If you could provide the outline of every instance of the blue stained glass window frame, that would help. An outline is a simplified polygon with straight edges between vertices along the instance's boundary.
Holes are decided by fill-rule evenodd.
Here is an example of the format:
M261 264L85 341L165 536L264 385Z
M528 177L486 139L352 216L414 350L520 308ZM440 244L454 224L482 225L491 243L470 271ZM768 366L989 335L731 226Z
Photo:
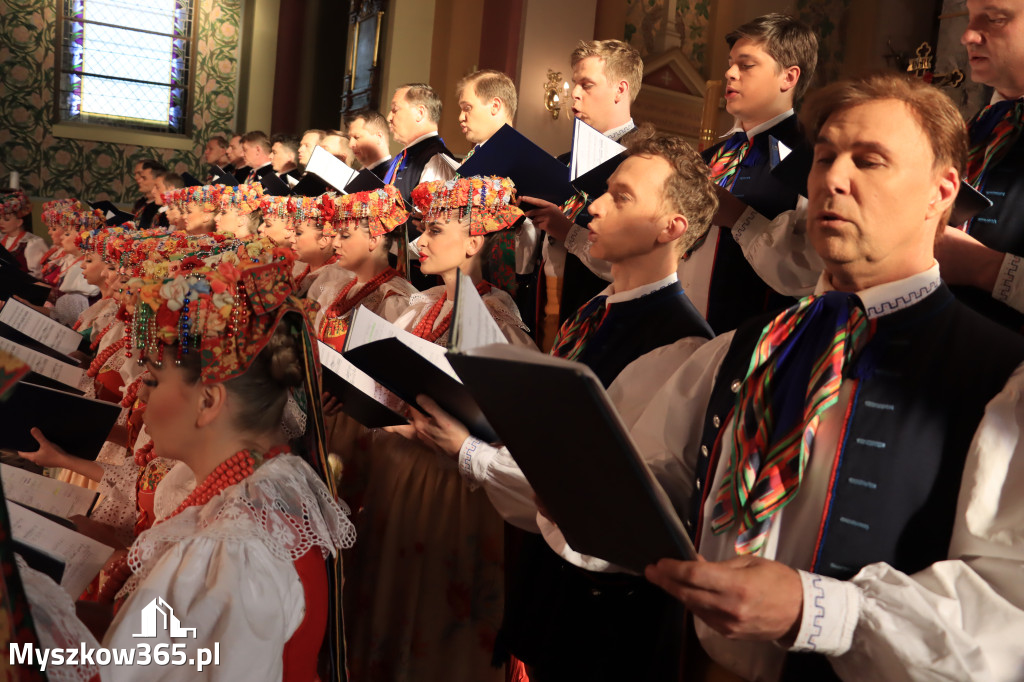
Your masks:
M194 77L193 62L196 52L199 0L173 0L173 29L170 34L133 27L119 26L90 20L85 14L89 0L58 0L58 22L56 34L54 121L91 124L189 136L192 132ZM136 34L143 37L149 35L170 38L167 66L170 83L90 73L84 70L87 60L85 36L90 24L111 28L123 35ZM119 114L83 112L83 83L92 83L94 93L101 84L106 85L107 97L115 97L116 92L125 92L133 87L151 94L158 91L154 86L167 87L167 120ZM110 60L111 51L103 54ZM124 54L113 58L125 59ZM136 7L143 3L131 2ZM144 108L140 105L135 113Z

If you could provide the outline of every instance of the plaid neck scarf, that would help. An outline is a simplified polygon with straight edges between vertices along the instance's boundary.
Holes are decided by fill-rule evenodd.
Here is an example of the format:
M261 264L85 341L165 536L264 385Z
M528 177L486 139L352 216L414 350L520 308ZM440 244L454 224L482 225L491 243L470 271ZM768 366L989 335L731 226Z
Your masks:
M731 136L716 152L708 164L712 181L725 188L731 190L738 177L738 169L751 147L752 140L748 138L746 132L740 131Z
M716 535L737 526L736 552L740 554L757 553L765 542L771 517L793 499L798 492L823 412L837 403L844 368L869 339L875 327L850 293L830 292L822 296L809 296L779 315L765 327L753 355L733 412L734 428L730 466L715 500L711 528Z
M1019 138L1022 128L1022 118L1024 118L1024 98L1014 100L1004 100L988 106L981 110L968 124L970 143L967 168L967 180L977 188L982 183L988 169L999 162Z
M575 361L581 355L593 333L599 328L604 319L607 312L606 300L608 296L602 295L594 298L576 312L574 316L563 324L555 338L550 353L553 356Z

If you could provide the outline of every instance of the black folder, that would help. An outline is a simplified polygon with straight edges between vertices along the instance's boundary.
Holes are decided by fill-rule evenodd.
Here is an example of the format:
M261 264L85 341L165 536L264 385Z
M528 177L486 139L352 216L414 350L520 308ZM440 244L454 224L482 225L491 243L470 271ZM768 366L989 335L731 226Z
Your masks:
M507 345L490 345L448 357L573 550L594 556L640 573L661 558L694 560L696 552L670 500L640 456L597 377L586 365ZM532 418L509 406L530 405Z
M458 168L459 177L486 176L509 177L515 184L518 196L532 196L560 205L573 195L574 191L569 181L569 168L510 126L506 124L476 150L470 158Z
M291 189L291 193L296 196L315 197L320 196L325 193L331 188L317 175L310 173L305 173L302 177Z
M264 193L273 196L290 196L291 192L286 183L274 172L265 173L257 180L263 187Z
M23 380L15 386L0 412L0 448L24 451L34 451L38 449L38 444L29 431L33 427L39 428L48 439L69 453L85 459L94 461L119 415L122 408L117 404L81 397L68 392L29 383Z
M343 411L364 426L368 428L381 428L387 426L407 424L407 419L336 374L325 360L324 355L328 353L338 353L334 349L321 343L319 350L321 357L323 389L341 402Z
M465 386L396 338L387 338L368 343L344 352L344 357L413 407L420 409L415 400L418 395L428 395L444 410L460 421L476 437L489 442L495 441L497 436L470 392Z
M18 296L34 305L41 306L46 302L52 290L50 285L35 278L23 271L16 265L12 265L6 262L0 261L0 300L6 300L13 296Z
M101 211L104 215L105 224L109 227L119 226L135 219L134 215L121 210L116 205L109 201L104 200L90 203L91 207Z
M235 185L239 184L233 176L217 166L211 166L211 175L214 179L214 184ZM185 187L191 187L200 186L205 184L188 172L183 172L181 176L184 183Z

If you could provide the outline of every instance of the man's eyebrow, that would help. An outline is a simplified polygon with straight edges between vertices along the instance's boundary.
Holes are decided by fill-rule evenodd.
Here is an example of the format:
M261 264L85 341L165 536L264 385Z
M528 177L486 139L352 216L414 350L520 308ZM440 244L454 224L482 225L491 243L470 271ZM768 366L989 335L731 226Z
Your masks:
M864 151L877 153L883 156L887 157L891 156L891 150L886 146L880 142L867 140L869 141L859 141L855 142L850 146L859 151ZM820 145L835 146L835 144L831 139L824 135L819 135L815 141L815 146Z

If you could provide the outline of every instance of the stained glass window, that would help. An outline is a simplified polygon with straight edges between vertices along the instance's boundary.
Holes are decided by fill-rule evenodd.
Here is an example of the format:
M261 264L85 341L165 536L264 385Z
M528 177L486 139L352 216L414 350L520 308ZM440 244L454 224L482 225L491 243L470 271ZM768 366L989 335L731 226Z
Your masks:
M59 121L95 123L183 134L189 133L189 72L193 50L192 32L195 0L61 0L57 78L57 104Z

